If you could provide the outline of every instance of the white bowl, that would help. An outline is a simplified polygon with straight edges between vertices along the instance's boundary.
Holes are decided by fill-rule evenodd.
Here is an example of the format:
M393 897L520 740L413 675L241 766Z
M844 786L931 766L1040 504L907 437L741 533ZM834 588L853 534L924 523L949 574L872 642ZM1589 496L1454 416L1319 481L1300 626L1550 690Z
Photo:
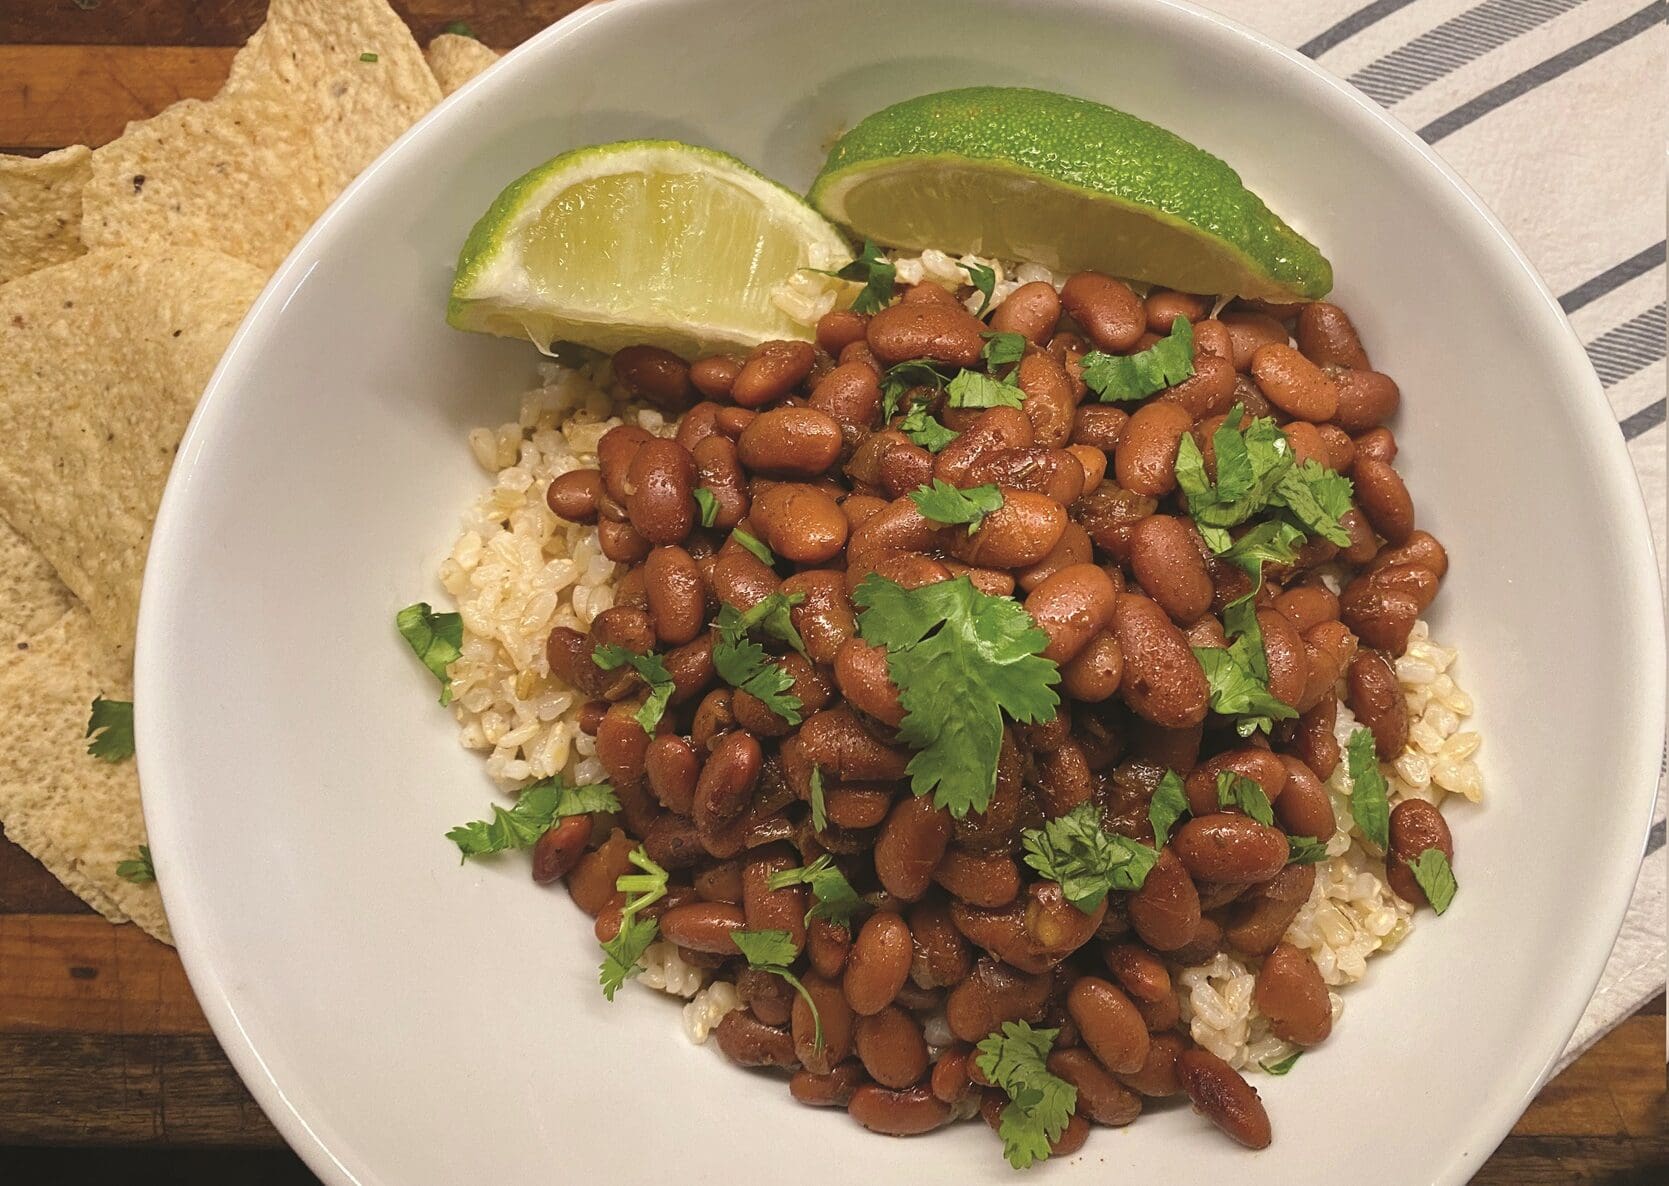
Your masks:
M1053 1181L1099 1181L1115 1166L1158 1181L1461 1183L1481 1164L1537 1089L1589 998L1625 909L1648 826L1663 720L1663 647L1648 530L1630 464L1596 379L1554 302L1494 219L1427 149L1362 96L1270 42L1182 4L1112 0L936 0L758 4L755 0L615 0L552 27L420 123L351 188L293 253L234 339L180 452L151 550L138 647L139 749L148 825L168 909L195 991L234 1064L277 1127L326 1182L421 1186L566 1180L710 1182L790 1177L801 1186L853 1180L1013 1182L990 1134L977 1124L907 1142L877 1138L682 1039L674 1003L640 987L602 1000L589 918L529 880L523 860L461 867L443 831L480 811L493 792L392 627L396 608L440 593L434 573L483 478L464 443L468 428L507 420L536 360L528 347L449 331L441 317L456 247L500 187L538 161L590 141L661 135L720 146L792 185L809 183L831 133L897 99L970 83L1029 84L1103 100L1157 122L1219 154L1335 262L1340 300L1407 399L1397 430L1422 522L1448 544L1455 563L1433 615L1436 633L1463 646L1463 682L1477 695L1489 794L1484 809L1451 808L1462 890L1446 918L1423 913L1411 939L1351 992L1335 1036L1287 1077L1258 1079L1278 1136L1269 1151L1246 1154L1180 1107L1116 1132L1096 1131L1080 1156L1038 1171Z

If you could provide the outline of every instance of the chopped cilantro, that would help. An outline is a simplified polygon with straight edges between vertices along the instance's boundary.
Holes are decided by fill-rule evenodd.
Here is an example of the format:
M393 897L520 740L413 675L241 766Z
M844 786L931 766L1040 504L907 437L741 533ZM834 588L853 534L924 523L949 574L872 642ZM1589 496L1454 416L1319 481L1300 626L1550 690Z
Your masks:
M890 423L896 414L903 396L911 389L917 387L927 387L936 391L943 390L950 378L939 365L925 360L914 360L896 364L888 369L881 379L882 401L882 424Z
M1287 1074L1300 1058L1303 1052L1299 1049L1286 1057L1273 1063L1260 1063L1261 1068L1268 1074L1279 1076Z
M770 549L761 541L750 533L740 528L732 529L730 538L750 553L768 567L775 566L776 558Z
M1094 802L1085 802L1064 815L1047 822L1042 828L1024 830L1021 834L1025 862L1045 878L1059 883L1064 897L1087 915L1099 908L1110 890L1133 891L1140 888L1158 856L1156 849L1103 828L1100 809Z
M926 403L916 402L898 426L913 442L936 454L941 451L961 434L950 429L928 413Z
M1327 858L1326 844L1313 837L1288 835L1289 858L1288 864L1315 864Z
M1268 690L1267 660L1252 601L1239 603L1225 615L1225 626L1233 636L1227 648L1197 647L1192 649L1208 680L1211 711L1236 718L1236 729L1242 737L1260 729L1266 732L1272 729L1274 720L1296 717L1295 709L1274 697Z
M1050 1156L1054 1144L1064 1132L1077 1104L1077 1088L1047 1070L1047 1058L1060 1029L1035 1029L1025 1021L1010 1021L977 1044L976 1065L990 1083L1002 1089L1011 1099L1001 1113L999 1127L1006 1158L1015 1169L1023 1169Z
M994 294L996 275L993 268L977 263L961 263L957 265L968 272L972 284L982 295L982 302L975 315L982 318L990 307Z
M757 629L778 638L804 653L803 641L792 624L789 610L805 598L803 593L788 595L777 592L769 595L744 614L728 603L721 605L716 624L719 634L713 653L715 667L721 677L733 687L747 692L762 701L768 709L793 726L801 722L801 701L789 693L794 678L767 655L763 647L749 637L750 630Z
M478 39L474 31L467 23L460 20L448 23L444 28L444 32L473 39Z
M719 508L717 500L710 490L703 487L698 487L693 492L693 496L698 508L700 525L709 528L714 526Z
M638 918L639 913L666 895L669 877L666 870L649 858L643 846L639 845L627 859L643 873L621 875L616 882L616 890L627 895L627 901L622 910L620 929L616 937L601 944L604 954L599 973L599 980L606 998L611 1001L619 987L639 969L643 955L658 933L658 923L652 918Z
M926 518L941 523L954 525L967 524L967 534L972 535L986 516L1000 508L1004 500L999 488L993 484L960 489L940 479L935 479L928 485L923 485L908 494Z
M981 353L988 370L994 373L998 367L1019 362L1023 357L1028 343L1026 338L1017 332L987 332L981 335L986 340Z
M1194 374L1192 325L1185 317L1177 316L1168 335L1147 349L1128 356L1111 355L1097 351L1088 352L1080 361L1081 376L1086 385L1104 402L1135 401L1180 383Z
M1386 781L1380 769L1372 733L1367 728L1358 728L1350 735L1346 746L1349 776L1351 783L1351 813L1362 836L1383 852L1389 847L1389 812Z
M781 930L743 930L731 931L731 939L747 960L750 967L778 976L792 986L806 1002L812 1013L814 1024L814 1043L817 1049L822 1050L823 1038L820 1014L815 1001L789 967L798 954L789 932Z
M1189 432L1181 436L1175 470L1179 486L1187 499L1189 511L1201 528L1210 527L1226 528L1238 525L1268 505L1275 488L1294 462L1290 444L1273 420L1267 417L1257 418L1242 430L1239 426L1244 413L1243 405L1235 404L1211 438L1217 466L1215 483L1207 472L1203 455Z
M1283 506L1312 534L1321 536L1340 547L1346 547L1351 543L1349 534L1339 520L1350 509L1353 487L1351 480L1311 459L1286 471L1277 484L1271 503Z
M771 874L768 880L769 888L774 890L802 884L811 887L814 903L805 916L807 924L819 917L849 929L854 916L865 905L839 868L834 865L832 856L824 854L807 866L787 869Z
M1276 519L1260 523L1230 543L1226 529L1202 528L1202 535L1220 559L1236 565L1248 574L1252 582L1249 592L1235 599L1236 603L1253 597L1262 586L1264 563L1287 564L1296 559L1299 547L1304 543L1304 533L1290 523Z
M1458 887L1449 861L1440 849L1433 847L1424 850L1408 865L1417 883L1424 892L1434 911L1439 915L1444 914L1452 902Z
M635 654L616 644L602 644L593 649L593 663L603 670L614 670L627 663L649 684L650 694L634 717L646 733L652 736L665 711L675 687L672 677L661 658L653 653L645 655Z
M872 241L866 239L858 258L831 274L841 279L863 283L864 287L851 306L853 311L862 314L875 313L891 303L896 274L896 268Z
M917 750L907 765L915 795L935 794L934 802L957 818L986 809L995 788L1004 714L1021 723L1053 720L1059 701L1053 687L1060 679L1058 665L1039 656L1049 640L1015 599L979 593L966 575L911 590L872 572L853 593L860 635L872 645L888 647L887 666L906 713L899 730L900 739Z
M1018 408L1023 405L1024 396L1018 387L978 371L964 370L951 380L947 390L947 406L955 408L972 408L981 409L1001 406Z
M828 825L825 790L820 768L814 765L809 780L809 799L813 829L817 832L826 831Z
M374 52L363 52L359 57L359 61L366 63L375 63L379 61L379 55Z
M621 810L610 784L602 783L573 787L558 775L529 785L521 791L514 805L508 810L496 803L492 805L493 818L489 821L475 821L451 829L445 834L460 850L462 859L531 846L559 819L574 815Z
M434 613L428 604L420 602L402 609L396 616L397 629L427 668L442 682L440 704L450 704L452 693L447 667L461 657L462 629L461 615L457 613Z
M1274 818L1271 804L1261 785L1254 780L1230 770L1219 771L1216 777L1216 791L1219 806L1226 809L1235 808L1264 826L1273 826Z
M133 705L131 701L112 700L98 695L91 704L89 718L84 736L89 739L87 753L100 760L115 763L132 757L135 752Z
M136 857L118 862L115 869L118 876L134 885L155 882L155 871L148 845L139 845Z
M1175 824L1189 809L1182 778L1173 770L1168 770L1157 785L1149 804L1148 818L1154 832L1154 849L1163 848Z

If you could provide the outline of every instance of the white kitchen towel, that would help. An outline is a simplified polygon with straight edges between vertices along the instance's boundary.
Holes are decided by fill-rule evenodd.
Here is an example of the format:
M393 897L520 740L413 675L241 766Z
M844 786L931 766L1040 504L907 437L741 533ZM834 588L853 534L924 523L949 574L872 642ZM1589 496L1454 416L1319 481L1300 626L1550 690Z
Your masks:
M1643 486L1663 573L1665 501L1665 130L1666 4L1657 0L1201 0L1208 7L1297 49L1370 95L1435 149L1494 209L1560 299L1603 382ZM1665 986L1665 800L1661 793L1628 917L1594 996L1562 1058L1561 1068Z

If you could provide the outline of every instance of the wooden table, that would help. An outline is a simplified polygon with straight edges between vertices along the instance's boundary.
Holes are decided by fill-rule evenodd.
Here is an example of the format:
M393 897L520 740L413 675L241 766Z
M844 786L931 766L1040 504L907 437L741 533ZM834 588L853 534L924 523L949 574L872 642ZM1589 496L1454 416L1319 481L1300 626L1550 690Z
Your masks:
M17 1182L148 1181L256 1186L313 1182L242 1087L212 1035L173 952L130 926L112 927L81 904L22 851L0 840L0 1164ZM126 121L146 117L179 98L211 96L220 86L232 55L259 23L266 0L0 0L0 151L37 153L69 143L99 144L119 134ZM1669 1141L1665 1141L1664 998L1658 997L1547 1086L1474 1182L1494 1186L1630 1181L1669 1166ZM508 48L577 6L577 0L396 0L422 41L462 19L488 44Z

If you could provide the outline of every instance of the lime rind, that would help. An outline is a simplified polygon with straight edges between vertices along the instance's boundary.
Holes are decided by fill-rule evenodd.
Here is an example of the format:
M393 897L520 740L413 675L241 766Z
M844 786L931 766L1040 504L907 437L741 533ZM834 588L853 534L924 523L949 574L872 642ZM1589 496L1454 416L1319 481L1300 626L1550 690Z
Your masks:
M928 190L951 168L985 172L1004 183L1032 185L1053 195L1082 197L1082 224L1061 228L1052 245L1065 269L1092 267L1152 283L1181 287L1164 274L1141 275L1142 262L1074 258L1074 249L1093 239L1097 209L1112 219L1150 218L1160 227L1194 237L1200 251L1220 257L1218 293L1274 299L1319 298L1331 288L1331 267L1323 255L1246 188L1232 166L1171 132L1125 112L1083 99L1027 88L974 87L923 96L894 105L859 122L836 143L810 191L811 203L838 224L893 247L990 252L991 242L906 241L880 218L853 218L849 199L868 182L895 182L914 169ZM1012 216L1001 201L981 204L993 221ZM894 198L893 209L909 205Z

